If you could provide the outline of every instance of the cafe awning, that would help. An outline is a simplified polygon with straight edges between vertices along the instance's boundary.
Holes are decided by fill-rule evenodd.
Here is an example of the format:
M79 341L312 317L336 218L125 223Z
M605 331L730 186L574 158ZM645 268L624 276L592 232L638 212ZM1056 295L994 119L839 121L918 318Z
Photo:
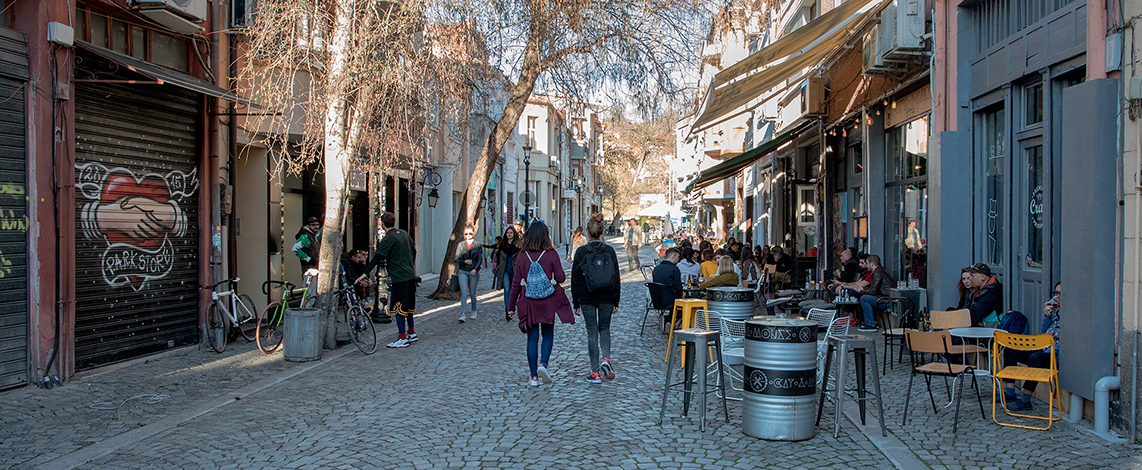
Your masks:
M819 62L846 42L855 28L871 15L877 2L870 0L855 0L843 4L738 63L717 74L705 97L705 107L690 129L692 134L748 111L747 105L769 90L806 68Z
M733 175L742 169L760 159L768 153L792 139L817 122L810 120L789 128L757 147L717 165L701 171L699 176L685 189L686 193L703 188Z
M166 84L172 85L199 93L249 106L258 107L254 103L214 84L190 75L140 60L130 56L83 41L78 40L74 42L77 48L87 51L154 81L153 83L161 85Z

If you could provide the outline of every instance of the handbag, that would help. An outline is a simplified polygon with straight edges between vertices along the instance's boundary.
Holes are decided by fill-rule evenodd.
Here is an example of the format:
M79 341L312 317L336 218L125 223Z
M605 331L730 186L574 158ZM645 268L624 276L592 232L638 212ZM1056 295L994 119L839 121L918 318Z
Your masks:
M454 292L458 292L461 290L460 287L458 276L457 274L453 274L450 279L449 284L449 290Z

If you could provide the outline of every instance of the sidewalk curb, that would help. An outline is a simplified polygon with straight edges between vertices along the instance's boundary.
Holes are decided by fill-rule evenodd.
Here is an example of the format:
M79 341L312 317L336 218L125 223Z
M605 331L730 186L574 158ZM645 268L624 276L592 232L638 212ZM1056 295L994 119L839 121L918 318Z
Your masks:
M858 428L863 435L888 459L899 469L908 469L931 468L928 464L921 460L901 441L889 430L887 437L881 434L880 424L870 403L866 415L868 425L860 425L859 405L851 400L844 400L842 410L849 423ZM828 432L832 427L827 426L823 429Z
M302 363L275 376L259 380L230 393L201 401L193 405L184 411L172 414L154 423L123 433L53 459L33 467L37 470L69 470L114 452L123 447L143 440L176 427L183 423L221 408L240 399L254 394L328 363L332 362L351 352L356 348L342 348L331 352L317 361Z

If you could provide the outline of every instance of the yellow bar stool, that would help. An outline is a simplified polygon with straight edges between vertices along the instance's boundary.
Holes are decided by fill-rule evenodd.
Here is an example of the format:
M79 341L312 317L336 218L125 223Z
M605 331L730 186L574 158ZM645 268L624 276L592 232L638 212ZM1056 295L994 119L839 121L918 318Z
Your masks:
M668 350L664 362L668 361L673 344L674 323L681 317L681 325L680 329L686 329L691 327L694 322L695 312L707 309L707 302L703 299L676 299L673 306L669 329L670 333L668 339ZM685 354L684 348L681 354Z

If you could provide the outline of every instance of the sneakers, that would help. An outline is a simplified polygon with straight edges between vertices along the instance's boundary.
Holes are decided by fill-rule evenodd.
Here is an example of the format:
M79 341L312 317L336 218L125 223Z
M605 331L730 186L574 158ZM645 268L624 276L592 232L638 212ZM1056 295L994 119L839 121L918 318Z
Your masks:
M528 385L531 387L538 387L539 385L539 380L537 377L533 377L529 380Z
M615 374L612 366L608 358L604 358L600 366L600 371L602 376L607 379L611 380L615 378Z
M1024 401L1017 399L1015 400L1011 400L1006 403L1008 411L1025 411L1033 409L1030 401Z
M386 345L386 347L391 348L404 348L409 346L409 340L401 338L393 342Z
M406 335L406 340L409 344L410 343L418 341L418 336L414 333L410 333Z
M877 327L874 326L862 325L856 329L858 329L858 331L865 332L873 332L877 331Z
M602 384L602 378L600 374L596 372L591 372L587 377L587 382L594 384Z
M473 320L477 319L477 312L476 310L472 310L470 313L469 318Z
M466 319L466 314L462 313L459 318L459 323L465 323Z
M545 365L540 365L537 370L538 375L542 380L544 384L549 384L553 382L549 374L547 369Z

